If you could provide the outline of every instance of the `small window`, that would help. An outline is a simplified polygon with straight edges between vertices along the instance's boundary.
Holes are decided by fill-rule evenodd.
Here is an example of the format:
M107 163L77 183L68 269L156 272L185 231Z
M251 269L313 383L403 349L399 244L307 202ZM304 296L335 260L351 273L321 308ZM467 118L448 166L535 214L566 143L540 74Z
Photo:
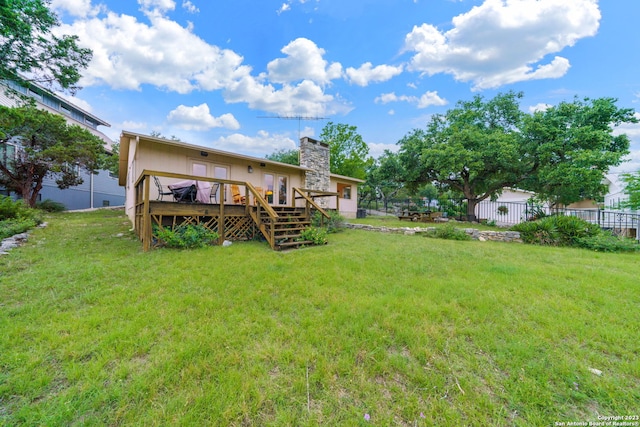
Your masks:
M108 200L103 200L102 202L102 206L105 207L111 206L110 205L110 201Z
M341 198L346 199L351 199L351 185L339 183L337 185L337 189L339 194Z

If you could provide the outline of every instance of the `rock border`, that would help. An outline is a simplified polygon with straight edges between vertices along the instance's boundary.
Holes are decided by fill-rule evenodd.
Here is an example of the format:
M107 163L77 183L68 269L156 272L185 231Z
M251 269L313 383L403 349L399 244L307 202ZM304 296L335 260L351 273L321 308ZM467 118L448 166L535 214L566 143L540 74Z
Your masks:
M14 249L21 246L27 242L29 235L29 231L20 233L10 237L3 239L0 243L0 256L4 255L8 255L10 250ZM47 226L47 222L44 222L37 226L37 228L43 228Z
M472 228L456 228L470 236L473 240L484 241L496 241L512 243L523 243L519 232L513 231L483 231ZM346 228L377 232L409 235L424 234L437 229L436 227L429 227L425 228L419 227L387 227L381 226L379 227L370 225L346 223Z

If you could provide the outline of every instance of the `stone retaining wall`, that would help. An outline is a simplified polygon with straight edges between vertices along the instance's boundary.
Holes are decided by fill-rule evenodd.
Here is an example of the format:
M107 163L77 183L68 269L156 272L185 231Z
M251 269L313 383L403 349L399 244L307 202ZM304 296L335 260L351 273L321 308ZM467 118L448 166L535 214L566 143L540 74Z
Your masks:
M506 242L523 243L519 232L511 231L482 231L472 228L459 228L459 230L463 231L473 239L481 241L499 241ZM387 233L391 233L408 235L423 234L436 229L436 227L429 227L425 228L417 227L379 227L362 224L357 224L345 223L346 228Z

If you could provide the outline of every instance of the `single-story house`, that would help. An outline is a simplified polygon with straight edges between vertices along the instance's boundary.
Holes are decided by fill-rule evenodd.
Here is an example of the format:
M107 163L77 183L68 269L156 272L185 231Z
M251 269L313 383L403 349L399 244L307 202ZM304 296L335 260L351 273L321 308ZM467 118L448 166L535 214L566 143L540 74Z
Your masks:
M356 217L358 185L364 180L332 174L329 170L329 148L327 144L307 137L300 138L300 166L292 165L167 139L123 131L120 140L120 153L119 184L125 187L125 205L126 213L144 242L145 236L140 234L142 226L147 227L146 233L150 233L150 220L161 226L161 218L151 219L146 216L162 211L162 217L170 216L173 209L191 210L192 222L210 221L212 217L215 223L210 227L230 240L245 238L250 234L252 216L256 227L262 227L256 209L269 212L274 222L279 222L278 216L292 216L281 214L287 209L291 210L305 208L334 209L347 218ZM171 208L165 203L173 197L166 195L167 189L191 181L196 185L196 199L191 203L175 203L175 196ZM231 236L222 224L229 215L234 216L233 223L243 232ZM272 247L277 244L277 239L272 239ZM141 209L146 200L148 206Z

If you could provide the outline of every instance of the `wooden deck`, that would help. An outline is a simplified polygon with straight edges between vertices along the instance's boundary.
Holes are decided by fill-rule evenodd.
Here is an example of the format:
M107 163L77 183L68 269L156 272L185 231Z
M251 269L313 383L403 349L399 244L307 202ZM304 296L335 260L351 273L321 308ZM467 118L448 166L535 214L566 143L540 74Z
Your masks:
M300 240L300 233L311 225L311 217L314 212L320 212L323 218L329 218L327 212L316 203L315 198L333 196L333 193L317 192L297 188L293 188L293 201L299 205L273 207L268 203L251 183L228 180L224 180L145 170L136 183L135 222L135 231L142 242L144 251L157 247L161 244L154 236L154 230L166 227L175 227L180 225L199 224L219 234L219 245L226 241L248 240L263 237L275 251L312 244ZM189 203L150 199L153 175L160 178L187 179L210 182L220 185L220 194L225 194L225 187L229 185L242 186L245 190L245 202L241 204L221 203Z

